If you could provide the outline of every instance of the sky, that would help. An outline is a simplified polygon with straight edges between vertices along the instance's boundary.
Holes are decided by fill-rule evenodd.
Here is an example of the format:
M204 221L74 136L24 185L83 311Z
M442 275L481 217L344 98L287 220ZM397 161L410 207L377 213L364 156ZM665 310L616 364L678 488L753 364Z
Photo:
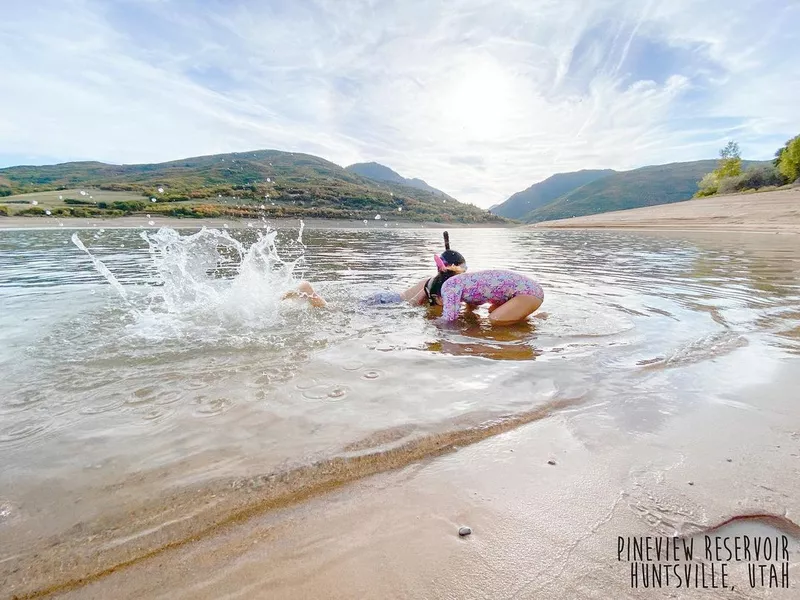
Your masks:
M800 62L800 0L593 0L157 0L0 0L0 166L94 160L116 163L160 162L192 156L269 148L317 155L344 166L356 162L377 161L408 177L419 177L460 200L486 208L553 174L587 168L630 169L645 165L714 157L728 139L737 140L746 159L768 159L788 139L800 133Z

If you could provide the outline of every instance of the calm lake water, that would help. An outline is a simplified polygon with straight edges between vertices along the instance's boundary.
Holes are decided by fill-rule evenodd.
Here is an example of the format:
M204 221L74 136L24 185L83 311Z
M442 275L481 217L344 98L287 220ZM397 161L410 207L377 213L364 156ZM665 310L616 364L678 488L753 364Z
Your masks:
M466 256L471 270L505 267L536 277L545 288L545 303L527 325L491 329L484 319L464 317L454 328L438 328L426 309L405 306L361 307L358 299L381 289L399 290L432 273L433 253L441 250L441 229L343 229L281 230L272 242L250 228L203 234L151 230L149 242L136 229L77 230L84 252L71 239L73 230L0 230L0 576L59 565L61 579L84 576L201 532L215 524L297 500L309 486L324 486L399 466L493 434L496 430L545 416L570 416L572 430L588 445L603 445L621 436L656 435L666 421L703 403L730 403L735 389L769 380L775 369L800 358L800 245L794 236L629 233L492 229L451 230L452 246ZM311 280L331 305L326 311L279 299L299 276Z

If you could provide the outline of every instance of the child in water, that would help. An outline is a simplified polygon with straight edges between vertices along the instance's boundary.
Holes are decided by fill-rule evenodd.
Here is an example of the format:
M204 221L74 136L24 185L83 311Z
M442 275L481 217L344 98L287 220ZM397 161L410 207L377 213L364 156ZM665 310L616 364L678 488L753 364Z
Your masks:
M524 320L542 305L544 293L539 283L525 276L506 270L489 270L467 273L466 261L461 254L449 248L449 236L444 232L446 251L434 257L438 272L434 277L422 280L402 293L392 292L380 292L362 301L368 305L408 302L415 305L443 306L441 321L447 323L455 321L458 317L462 302L466 303L469 311L489 302L489 320L494 324L513 324ZM304 297L314 307L326 307L326 301L317 294L309 283L303 281L297 291L288 293L284 297Z

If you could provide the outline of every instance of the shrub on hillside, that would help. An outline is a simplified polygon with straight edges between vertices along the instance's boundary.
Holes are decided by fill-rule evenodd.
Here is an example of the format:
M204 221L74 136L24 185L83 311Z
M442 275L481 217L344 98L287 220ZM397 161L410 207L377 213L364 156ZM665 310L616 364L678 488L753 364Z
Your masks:
M0 216L8 216L9 214L8 207L6 206L0 206Z
M727 177L720 180L717 189L719 194L727 194L739 192L746 190L756 190L770 186L778 186L783 185L786 181L782 174L773 166L757 166L748 169L740 175L735 177Z

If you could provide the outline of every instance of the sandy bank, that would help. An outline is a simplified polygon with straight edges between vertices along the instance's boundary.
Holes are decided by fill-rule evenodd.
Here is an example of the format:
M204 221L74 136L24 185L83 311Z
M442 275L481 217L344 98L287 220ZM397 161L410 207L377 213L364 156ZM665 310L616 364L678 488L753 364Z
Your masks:
M124 568L59 596L78 599L123 598L215 599L220 598L525 598L550 600L664 598L796 598L800 546L796 523L800 509L797 469L799 407L791 399L800 381L794 365L788 365L767 384L737 390L725 404L708 402L668 421L663 427L642 435L611 428L599 436L590 412L569 411L460 449L449 455L363 480L293 508L262 515L211 536ZM701 564L706 536L788 536L790 589L749 588L746 563L728 563L727 589L711 589L709 562L705 589L666 587L651 589L631 588L631 563L618 555L619 536L672 536L677 530L686 541L694 540L694 565ZM752 519L714 528L731 517L760 513L786 515L773 521ZM461 525L470 525L473 534L461 539L456 532Z
M261 228L265 223L273 227L298 227L300 221L296 218L270 219L263 221L254 219L217 218L201 219L168 217L157 215L149 216L131 216L112 218L92 218L34 217L0 217L0 229L38 229L61 228L74 229L97 228L150 228L169 227L177 229L198 229L205 227L220 229L227 227L232 229L243 228ZM502 224L472 224L374 220L369 220L366 224L361 220L304 219L305 227L320 228L370 229L445 227L451 229L468 228L490 228L509 227Z
M533 228L646 228L650 229L744 231L775 233L800 233L800 188L761 193L703 198L676 203L539 223L527 227Z

